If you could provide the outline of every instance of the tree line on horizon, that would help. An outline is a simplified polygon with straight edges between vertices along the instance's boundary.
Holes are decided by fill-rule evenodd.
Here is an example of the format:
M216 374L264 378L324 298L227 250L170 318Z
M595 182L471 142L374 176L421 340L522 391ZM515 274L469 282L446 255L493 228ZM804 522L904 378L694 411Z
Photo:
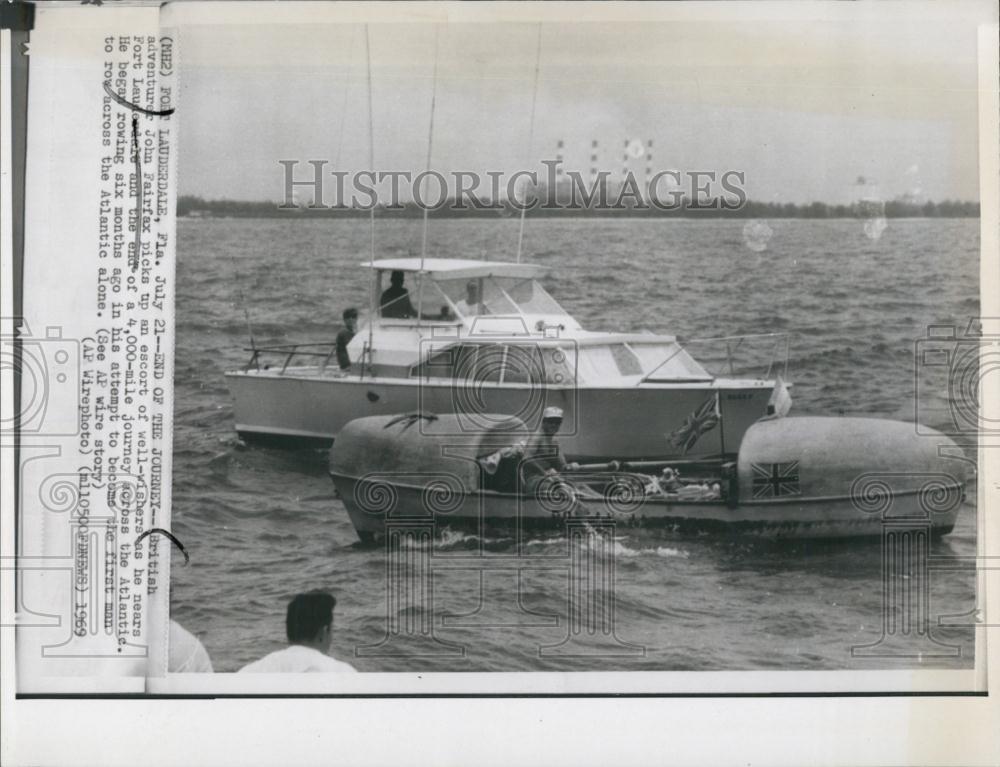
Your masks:
M526 211L528 217L602 217L606 216L710 218L803 218L810 219L874 217L897 218L977 218L980 214L979 202L952 200L919 202L896 200L875 203L867 199L851 205L812 202L807 204L768 202L749 200L739 209L693 207L688 199L675 209L639 208L632 205L611 209L594 206L569 209L534 209ZM206 200L198 196L183 195L178 198L177 213L178 217L278 218L367 217L369 212L359 208L340 207L328 208L284 208L272 201ZM449 201L445 206L428 214L435 218L489 218L518 216L520 211L507 203L503 207L455 209ZM413 203L394 209L378 207L375 215L385 218L418 218L423 216L423 210Z

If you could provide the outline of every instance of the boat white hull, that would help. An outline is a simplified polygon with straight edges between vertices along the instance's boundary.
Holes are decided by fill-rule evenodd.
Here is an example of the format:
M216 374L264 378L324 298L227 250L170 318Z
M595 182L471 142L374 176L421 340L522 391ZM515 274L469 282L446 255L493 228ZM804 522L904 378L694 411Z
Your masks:
M736 452L744 431L764 413L774 384L764 381L741 381L717 385L695 384L662 385L650 384L630 388L546 387L543 391L527 386L479 384L471 394L448 383L430 383L413 379L338 377L307 373L252 371L226 374L227 382L235 401L236 430L244 437L329 444L349 421L360 417L421 411L436 413L469 413L459 437L474 433L483 426L476 413L494 413L518 416L527 423L546 406L558 406L566 412L560 435L560 446L567 457L581 461L602 460L612 457L625 460L664 459ZM669 437L718 390L720 394L721 423L702 434L688 449L670 443Z
M497 530L512 532L561 528L570 518L613 520L619 527L662 528L682 534L706 533L779 539L820 539L880 536L887 526L903 522L914 528L923 527L929 535L944 535L952 531L962 504L953 502L947 510L930 512L925 509L919 492L895 494L891 518L862 509L852 498L800 498L793 500L747 501L732 505L717 501L673 502L653 497L628 505L610 503L602 499L579 499L571 511L555 508L556 504L529 497L485 492L477 492L433 499L424 488L353 478L330 473L355 528L363 542L382 538L391 524L425 522L438 528L469 529L480 533ZM963 486L955 483L948 491L957 498L965 491Z

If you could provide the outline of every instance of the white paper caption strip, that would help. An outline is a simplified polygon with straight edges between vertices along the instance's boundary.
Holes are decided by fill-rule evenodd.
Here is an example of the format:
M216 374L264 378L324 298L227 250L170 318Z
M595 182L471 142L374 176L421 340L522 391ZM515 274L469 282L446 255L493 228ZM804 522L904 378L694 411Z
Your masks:
M160 29L158 9L145 8L96 20L93 14L40 14L32 40L24 296L18 641L19 690L57 691L65 686L51 677L79 677L89 691L143 691L147 673L162 673L169 588L169 543L153 529L169 529L173 352L173 307L176 114L174 36Z

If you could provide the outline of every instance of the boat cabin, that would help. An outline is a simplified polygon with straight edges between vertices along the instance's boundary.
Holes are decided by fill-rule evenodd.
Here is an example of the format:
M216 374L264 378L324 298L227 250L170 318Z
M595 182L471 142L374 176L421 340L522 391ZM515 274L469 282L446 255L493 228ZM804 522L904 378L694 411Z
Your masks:
M540 334L548 326L561 326L565 329L580 329L579 325L538 282L549 270L539 265L457 259L438 259L400 258L378 260L362 265L374 269L372 306L377 308L377 324L381 326L472 325L477 317L515 318L525 326Z
M366 375L424 379L472 379L486 383L531 385L636 384L646 381L710 382L713 378L670 335L589 333L544 289L540 281L549 270L541 265L454 259L380 259L363 265L374 269L371 305L377 313L361 326L348 348L352 360L366 362L353 371Z

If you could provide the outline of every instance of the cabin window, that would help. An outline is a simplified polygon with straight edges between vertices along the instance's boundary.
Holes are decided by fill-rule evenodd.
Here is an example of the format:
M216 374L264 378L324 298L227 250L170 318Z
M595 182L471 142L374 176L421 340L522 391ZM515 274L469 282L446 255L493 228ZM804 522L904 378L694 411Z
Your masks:
M514 314L518 314L518 309L516 305L502 289L494 279L485 279L482 281L483 287L481 300L487 314L495 314L499 315Z
M523 313L529 315L538 315L559 316L566 315L565 311L544 289L536 280L532 279L515 280L511 279L498 280Z
M640 375L644 372L639 360L629 347L625 344L614 344L610 346L611 352L618 370L623 376Z
M443 297L447 296L459 313L466 317L485 315L509 315L518 313L517 307L491 277L465 279L447 279L437 280L435 284ZM474 301L469 304L470 297Z
M608 378L616 368L609 346L584 346L579 349L579 365L581 377L586 381L593 382Z
M565 311L544 289L535 279L485 276L471 279L440 279L435 283L442 296L446 296L464 317L487 315L530 315L567 316Z
M470 279L439 279L435 281L435 286L442 296L447 298L461 316L468 317L491 313L482 300L482 278L472 278Z
M636 376L642 374L642 367L637 357L623 344L610 344L606 345L583 346L579 348L580 364L580 376L587 381L595 381L622 376Z
M542 357L539 349L533 345L529 346L510 345L506 346L506 356L504 366L504 383L518 383L522 384L535 383L542 383L545 379L545 374Z
M383 280L383 274L380 270L377 275L376 294L379 298L379 314L384 319L399 320L405 323L415 322L419 319L425 322L453 322L455 318L448 299L435 280L426 275L412 272L404 272L404 282L402 286L406 291L406 296L396 295L397 291L388 286L389 279ZM386 295L391 289L395 298ZM383 298L390 303L383 304Z
M637 343L633 342L628 345L641 362L644 375L651 375L656 380L683 380L687 379L702 380L711 380L711 375L684 350L678 343Z
M411 368L411 377L428 378L452 378L457 350L454 346L432 355L422 363Z
M503 346L499 344L479 346L475 364L475 380L479 382L499 382L503 368L505 350Z
M503 345L482 346L474 344L464 344L446 349L431 356L424 362L412 369L412 376L423 378L452 378L456 380L499 381L503 362Z

